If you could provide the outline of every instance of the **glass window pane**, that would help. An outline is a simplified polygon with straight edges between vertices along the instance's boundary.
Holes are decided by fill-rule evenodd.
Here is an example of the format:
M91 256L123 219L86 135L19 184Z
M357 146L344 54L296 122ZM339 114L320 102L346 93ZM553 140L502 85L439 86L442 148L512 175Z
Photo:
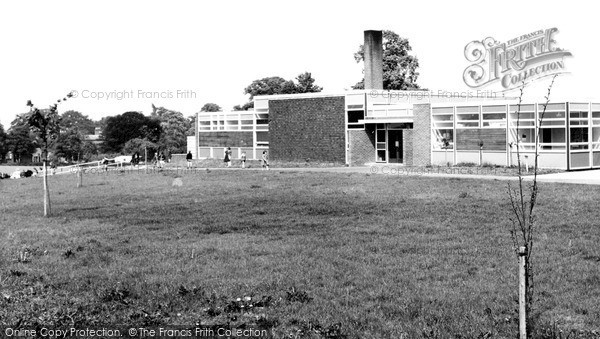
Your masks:
M600 143L600 127L593 127L592 130L592 142L596 142Z
M560 150L564 150L566 149L566 145L554 145L540 144L540 149L543 150L554 150L552 151Z
M543 114L543 119L564 119L566 115L565 112L548 112L548 111ZM542 118L542 114L540 111L540 118Z
M585 112L581 111L571 111L570 114L570 118L579 119L583 119L588 117L588 113L586 110Z
M482 115L483 120L501 120L506 118L506 114L504 113L489 113L487 114L483 114L483 117Z
M571 120L570 123L571 126L579 125L582 126L586 126L588 125L588 121L586 120Z
M533 112L534 110L534 105L532 104L522 104L524 105L520 105L520 112ZM510 105L509 111L510 110L511 112L515 112L519 109L518 105Z
M540 131L540 143L565 143L566 141L566 133L564 128L541 128Z
M588 142L588 128L570 128L570 140L572 143L587 142Z
M531 128L532 129L519 129L517 136L519 138L519 142L524 143L533 143L535 138L535 129ZM514 133L514 129L513 131L512 135Z
M482 106L482 111L483 113L490 112L506 112L506 106L504 105L496 105L492 106Z
M452 121L453 119L453 115L434 115L433 118L434 121Z
M470 120L479 120L479 115L477 114L457 114L457 121Z
M359 120L363 120L364 118L364 111L360 110L361 111L348 111L348 123L357 123Z
M490 121L484 121L483 123L483 127L501 128L505 128L506 126L506 121L504 120L492 120Z
M477 122L459 122L461 123L457 123L456 127L458 128L473 127L479 127L479 123Z
M441 113L453 113L453 107L436 107L432 108L432 114Z
M543 120L541 124L541 126L564 126L565 124L565 120Z
M570 103L569 106L571 111L588 111L589 107L590 106L586 103Z
M564 112L565 108L566 110L565 103L551 103L546 106L546 111L553 110L563 110ZM544 108L544 104L538 104L538 108L541 112Z
M512 112L514 113L510 113L510 119L516 121L518 117L519 118L522 120L533 119L534 119L534 113L532 112L520 112L519 114Z
M433 149L453 149L453 129L433 129Z
M461 107L456 107L456 112L459 113L477 113L478 116L479 110L479 106L459 106Z

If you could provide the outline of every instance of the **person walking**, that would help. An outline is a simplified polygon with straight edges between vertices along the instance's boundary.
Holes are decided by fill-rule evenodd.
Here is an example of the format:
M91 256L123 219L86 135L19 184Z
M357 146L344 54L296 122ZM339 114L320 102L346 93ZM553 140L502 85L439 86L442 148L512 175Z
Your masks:
M224 162L225 162L227 167L231 167L231 156L232 152L230 147L226 147L228 148L225 151Z
M159 152L157 152L159 151L155 152L152 160L153 169L155 169L158 165Z
M241 168L244 169L246 164L246 159L247 159L245 151L244 150L241 154L240 158L241 162Z
M109 159L105 156L102 161L103 168L106 173L108 170Z
M158 165L161 170L164 166L165 162L165 157L162 152L160 154L159 152L158 161Z
M187 167L189 170L192 166L192 159L193 157L191 152L190 150L186 156L187 163Z
M268 155L266 149L262 154L262 164L263 170L269 170Z

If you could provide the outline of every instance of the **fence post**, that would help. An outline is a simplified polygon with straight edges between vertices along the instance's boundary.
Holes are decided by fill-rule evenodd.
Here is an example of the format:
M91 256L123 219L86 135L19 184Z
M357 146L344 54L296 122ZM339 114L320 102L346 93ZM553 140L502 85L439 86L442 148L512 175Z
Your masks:
M519 339L527 339L527 331L526 296L526 283L527 279L526 272L526 259L527 251L526 247L520 247L519 250Z

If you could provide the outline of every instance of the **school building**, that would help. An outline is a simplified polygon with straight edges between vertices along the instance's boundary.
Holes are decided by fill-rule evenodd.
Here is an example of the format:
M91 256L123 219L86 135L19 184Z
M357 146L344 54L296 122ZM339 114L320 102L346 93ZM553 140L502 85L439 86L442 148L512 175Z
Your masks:
M319 93L261 96L254 97L254 111L214 112L198 112L196 119L196 135L188 139L188 150L198 158L223 158L225 147L232 147L234 160L244 150L249 159L260 159L263 150L269 150L270 160L332 162L343 163L354 166L376 163L393 163L407 166L454 165L461 163L490 164L509 166L517 163L517 139L522 162L533 165L535 131L539 128L539 167L571 170L600 168L600 103L580 102L551 102L544 111L543 103L522 103L519 110L516 99L485 94L485 97L471 97L431 91L383 91L383 72L381 66L381 31L365 31L365 90L354 90L337 93Z

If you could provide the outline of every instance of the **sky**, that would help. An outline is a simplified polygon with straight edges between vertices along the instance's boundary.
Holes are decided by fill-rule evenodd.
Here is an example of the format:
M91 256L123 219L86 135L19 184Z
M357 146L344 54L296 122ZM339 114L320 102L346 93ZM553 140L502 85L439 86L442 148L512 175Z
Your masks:
M574 55L564 61L568 74L557 79L551 94L552 100L591 101L600 99L597 81L600 73L596 66L600 45L590 40L595 36L595 9L592 2L524 1L343 1L166 1L63 1L9 1L0 3L0 120L7 130L17 113L27 112L26 101L31 100L39 107L46 107L73 90L78 96L59 105L59 112L77 110L95 120L129 111L151 112L151 104L179 111L188 116L198 111L205 103L213 102L228 110L249 100L243 91L253 80L271 76L293 79L302 72L310 71L324 92L341 93L362 79L362 65L355 62L353 55L363 41L363 30L391 30L408 39L420 64L417 84L430 90L456 92L473 91L463 82L463 72L470 64L464 57L465 46L472 41L492 37L499 41L506 41L537 30L555 27L560 31L555 36L556 44ZM542 98L548 83L547 79L531 85L526 94L536 98Z

